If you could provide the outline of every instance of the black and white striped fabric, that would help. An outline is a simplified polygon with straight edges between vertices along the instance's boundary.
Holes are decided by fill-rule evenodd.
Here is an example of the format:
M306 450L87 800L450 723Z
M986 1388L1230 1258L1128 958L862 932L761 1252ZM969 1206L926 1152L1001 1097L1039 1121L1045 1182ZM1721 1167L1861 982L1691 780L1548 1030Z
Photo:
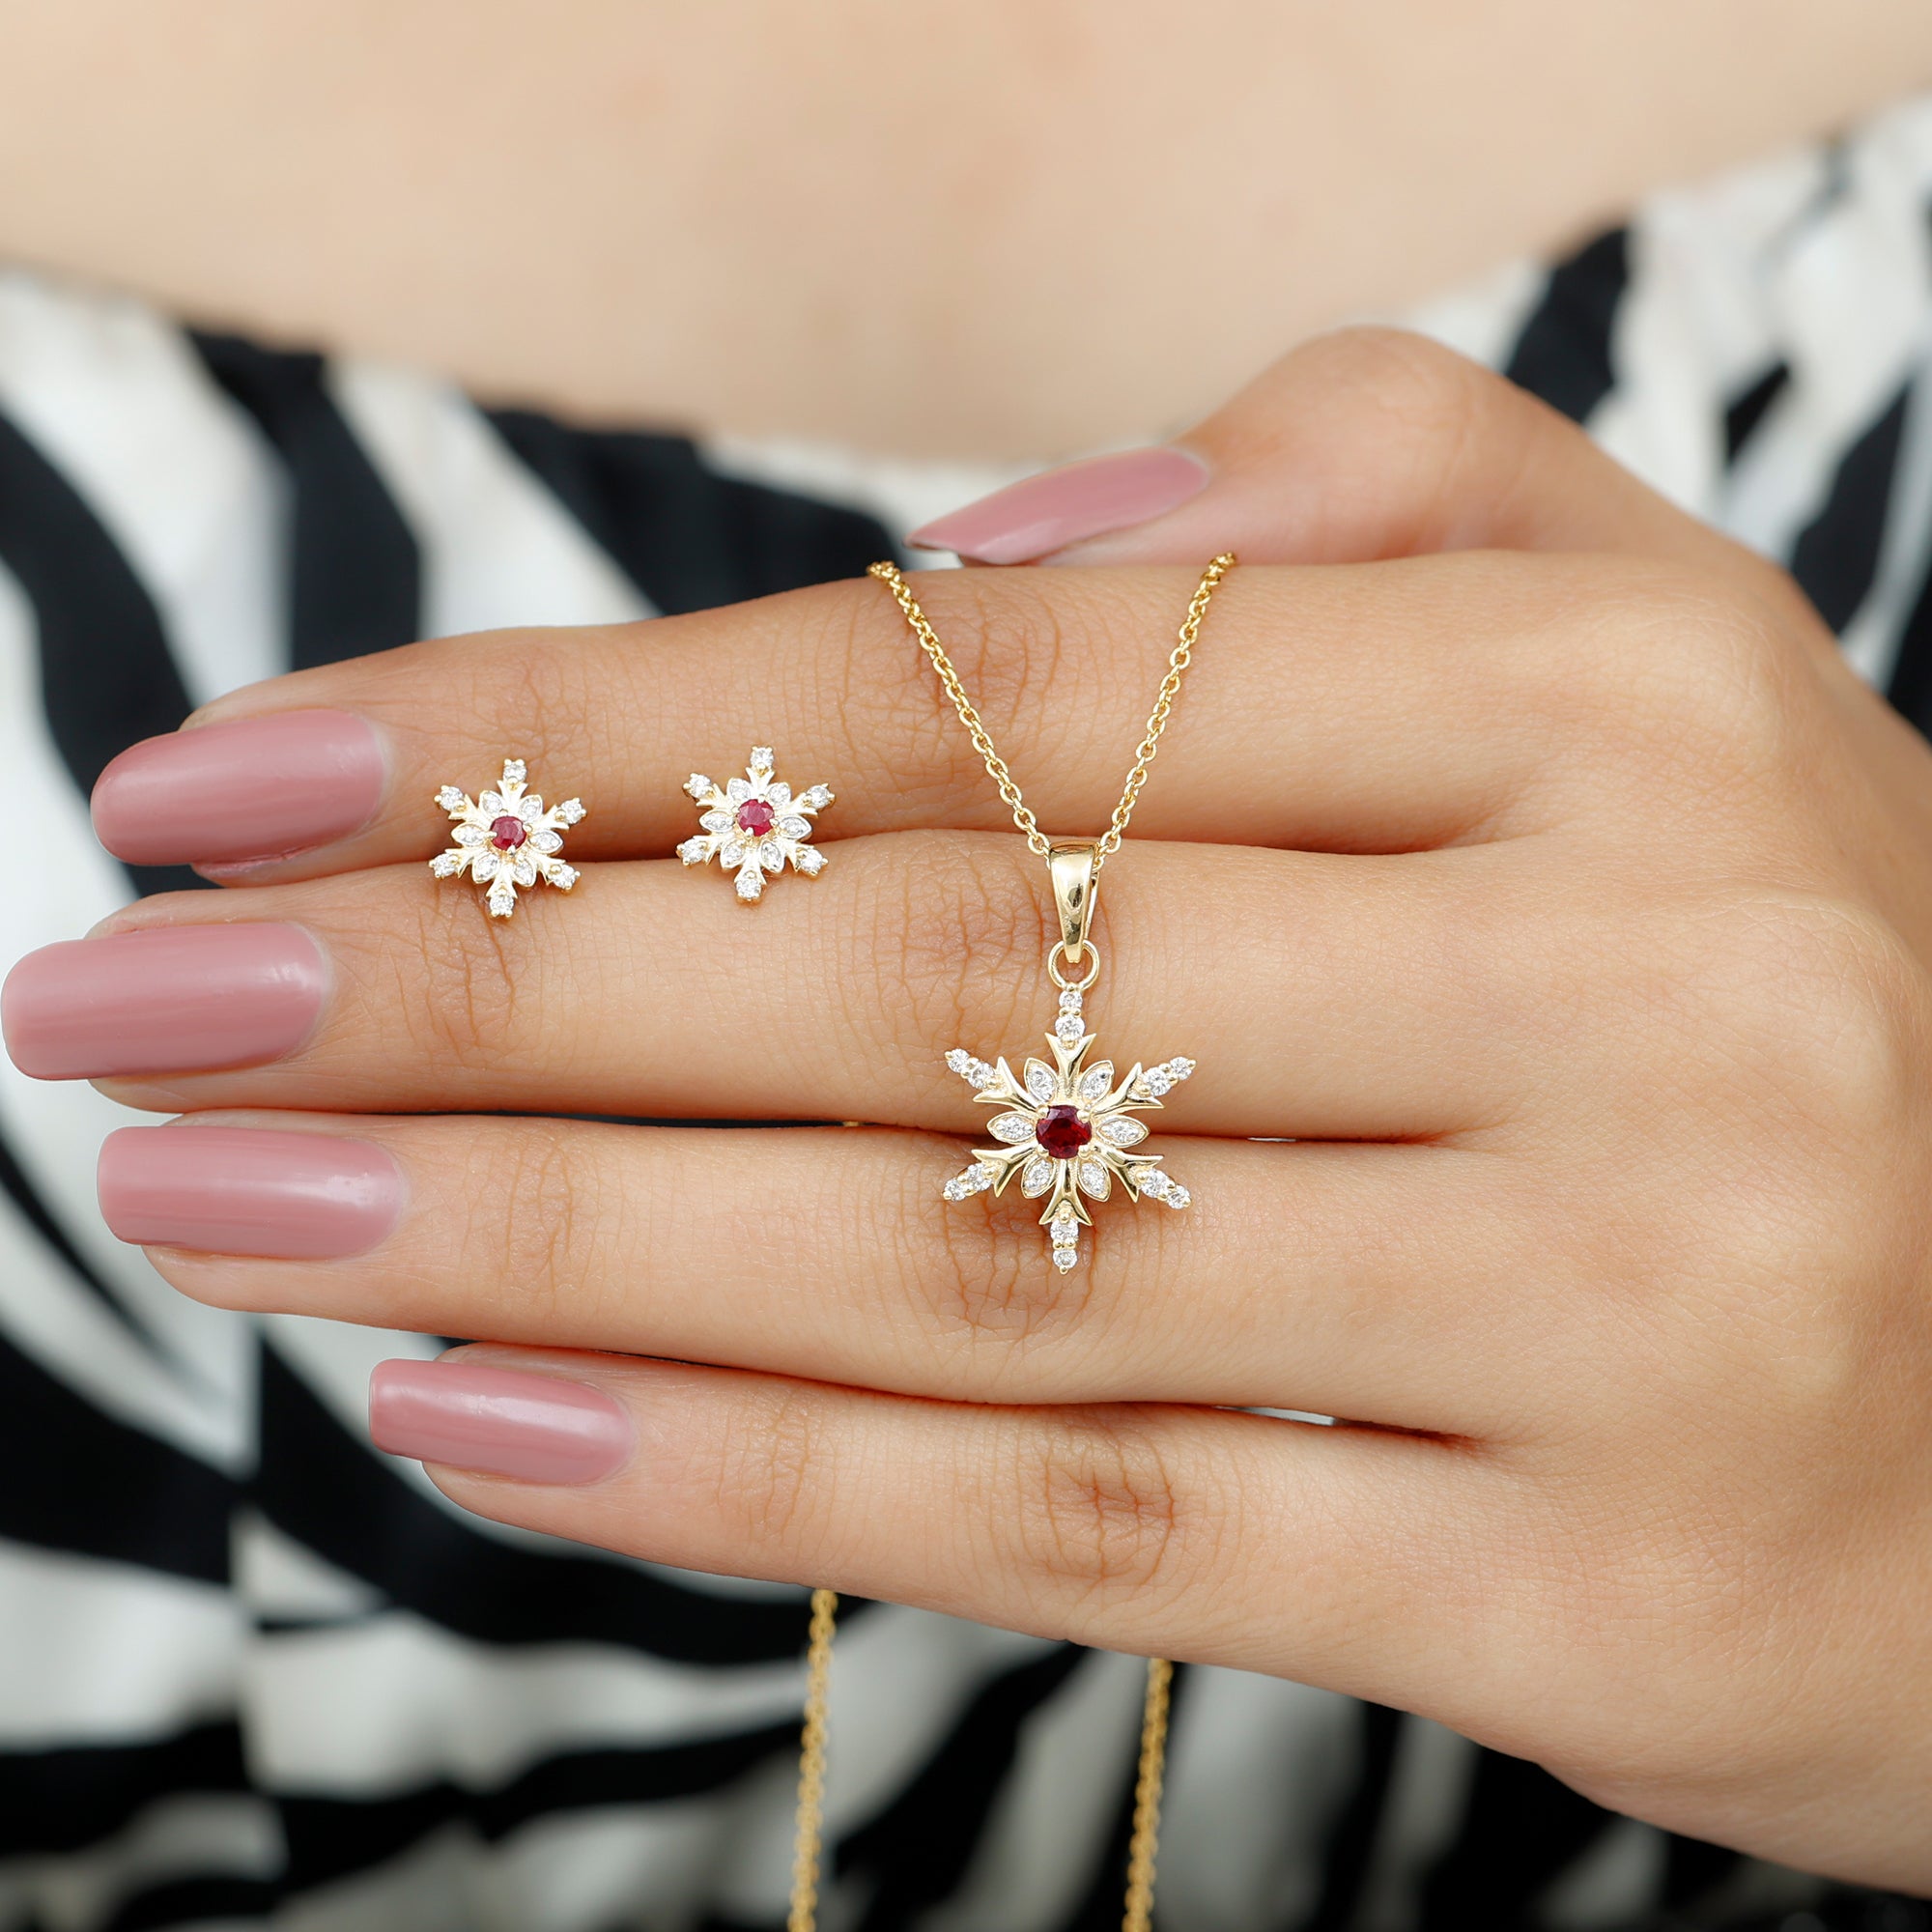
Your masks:
M275 1925L297 1932L772 1932L783 1919L805 1611L797 1591L677 1574L473 1520L365 1442L362 1391L374 1361L440 1345L308 1320L240 1318L185 1302L103 1231L92 1196L94 1150L123 1116L88 1087L38 1085L0 1069L0 1932ZM0 746L10 842L0 966L185 874L121 868L90 838L84 801L108 757L235 684L431 634L640 618L859 572L899 530L1005 478L956 469L863 464L822 451L585 433L526 413L490 415L422 376L189 334L137 305L0 273ZM1662 198L1554 270L1518 267L1417 318L1552 401L1671 497L1792 565L1865 677L1932 727L1932 100L1895 111L1842 143ZM1161 1923L1187 1932L1403 1932L1406 1929L1932 1925L1916 1905L1860 1897L1604 1814L1541 1773L1420 1721L1288 1683L1194 1668L1180 1673L1161 1876ZM835 1688L829 1932L1098 1932L1117 1923L1140 1681L1137 1662L876 1605L849 1617Z

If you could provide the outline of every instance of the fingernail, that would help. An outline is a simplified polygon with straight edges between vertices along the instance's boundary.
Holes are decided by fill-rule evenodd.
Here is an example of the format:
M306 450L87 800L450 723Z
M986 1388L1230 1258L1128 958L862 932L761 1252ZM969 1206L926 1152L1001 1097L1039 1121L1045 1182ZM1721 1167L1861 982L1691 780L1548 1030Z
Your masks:
M980 563L1011 564L1034 560L1080 540L1146 523L1178 507L1205 489L1210 474L1203 460L1177 446L1137 449L1071 465L1023 480L911 532L907 544L920 549L950 550Z
M123 1241L142 1245L166 1245L230 1255L289 1260L336 1259L367 1252L393 1231L405 1203L403 1174L385 1150L367 1142L321 1134L220 1127L172 1125L123 1128L109 1135L100 1151L96 1178L100 1207L109 1229Z
M0 1031L16 1067L41 1079L97 1078L234 1067L274 1061L301 1046L317 1022L326 991L326 965L317 944L303 929L281 923L162 927L55 944L23 956L0 988Z
M383 1361L373 1372L370 1387L370 1431L375 1446L392 1455L535 1483L579 1485L596 1482L620 1468L634 1452L635 1433L629 1413L606 1393L584 1384L542 1375L475 1366L459 1361L400 1360Z
M114 758L96 782L91 807L97 838L112 854L132 865L230 864L283 856L348 836L365 826L380 805L384 783L384 754L372 724L352 714L318 708L213 724L142 741Z

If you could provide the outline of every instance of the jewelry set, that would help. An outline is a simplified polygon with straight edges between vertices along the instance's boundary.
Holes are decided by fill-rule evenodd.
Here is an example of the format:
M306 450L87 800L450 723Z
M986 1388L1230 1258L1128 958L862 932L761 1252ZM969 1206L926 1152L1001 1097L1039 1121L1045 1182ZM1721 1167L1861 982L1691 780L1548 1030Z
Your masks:
M945 1065L967 1083L979 1103L999 1110L986 1125L995 1146L980 1150L941 1190L951 1204L1004 1191L1017 1179L1022 1197L1039 1200L1054 1266L1065 1273L1080 1264L1080 1230L1093 1224L1088 1202L1107 1202L1117 1186L1130 1198L1184 1210L1191 1196L1143 1146L1149 1129L1138 1118L1194 1071L1194 1062L1179 1056L1148 1068L1137 1062L1118 1080L1112 1061L1089 1058L1095 1043L1082 1008L1100 972L1100 954L1091 935L1101 868L1121 846L1180 688L1213 593L1236 561L1227 553L1209 562L1189 605L1123 788L1105 832L1097 838L1053 840L1042 833L934 630L895 564L879 562L868 571L890 590L1031 850L1047 863L1059 934L1046 954L1046 971L1059 992L1059 1012L1045 1038L1052 1059L1027 1058L1018 1075L1003 1056L991 1064L954 1047ZM814 878L830 862L811 840L814 816L835 801L823 782L798 792L777 777L772 749L755 747L745 773L721 786L695 772L683 786L699 810L698 832L676 848L687 868L718 862L743 903L753 904L785 867ZM528 788L525 760L505 759L497 784L474 798L449 784L435 801L454 823L453 843L429 863L434 876L486 885L489 915L507 920L515 914L518 891L543 883L568 893L581 875L558 856L565 832L587 814L579 798L549 807ZM789 1932L814 1932L819 1869L829 1678L838 1599L824 1588L812 1592ZM1171 1666L1157 1658L1149 1662L1122 1932L1149 1932Z

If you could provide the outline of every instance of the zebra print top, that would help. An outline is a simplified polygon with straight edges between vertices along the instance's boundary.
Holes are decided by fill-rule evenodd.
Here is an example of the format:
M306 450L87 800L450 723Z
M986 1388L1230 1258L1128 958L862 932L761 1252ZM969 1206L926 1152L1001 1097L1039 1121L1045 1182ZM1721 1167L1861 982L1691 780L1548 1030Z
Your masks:
M804 1616L796 1591L678 1574L474 1520L365 1442L361 1393L374 1361L440 1344L306 1320L228 1315L177 1298L97 1218L91 1157L118 1111L86 1086L38 1086L0 1066L0 1932L273 1925L298 1932L751 1932L782 1922ZM196 885L185 872L119 867L90 838L84 801L110 756L238 683L434 633L635 619L858 572L903 528L1006 478L784 448L582 431L526 412L486 412L426 377L189 333L134 303L0 273L0 743L8 829L0 961L84 929L133 893ZM1842 142L1663 196L1554 269L1519 265L1412 319L1541 393L1667 495L1790 565L1864 675L1932 727L1932 99L1899 108ZM1480 1750L1435 1726L1290 1683L1198 1668L1180 1673L1162 1868L1162 1921L1189 1932L1402 1932L1402 1928L1932 1927L1924 1909L1826 1886L1605 1814L1531 1766ZM882 1605L852 1614L836 1689L827 1927L863 1932L1093 1932L1116 1922L1140 1676L1137 1662Z

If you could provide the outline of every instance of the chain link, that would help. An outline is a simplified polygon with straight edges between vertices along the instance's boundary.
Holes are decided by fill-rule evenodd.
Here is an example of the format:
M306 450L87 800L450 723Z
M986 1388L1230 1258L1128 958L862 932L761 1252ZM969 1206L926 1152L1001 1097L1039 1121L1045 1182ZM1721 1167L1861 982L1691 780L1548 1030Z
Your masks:
M822 1848L822 1828L830 1673L838 1599L832 1590L817 1587L811 1592L805 1699L796 1811L794 1859L787 1932L814 1932Z
M992 739L937 634L895 563L877 562L867 572L887 585L930 662L1018 828L1035 853L1045 858L1051 845ZM1131 769L1105 834L1096 843L1094 872L1120 848L1187 670L1209 604L1219 583L1237 562L1234 554L1225 552L1208 564L1183 620Z

